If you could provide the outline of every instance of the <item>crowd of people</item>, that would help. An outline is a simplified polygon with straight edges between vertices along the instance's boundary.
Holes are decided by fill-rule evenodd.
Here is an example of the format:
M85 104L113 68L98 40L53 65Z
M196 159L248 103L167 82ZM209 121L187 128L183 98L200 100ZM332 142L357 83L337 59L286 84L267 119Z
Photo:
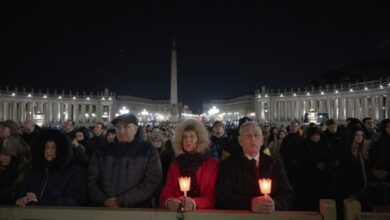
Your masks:
M259 124L249 118L241 118L237 126L227 126L217 120L210 127L195 119L187 119L181 122L175 127L170 124L158 126L140 126L137 117L131 114L125 114L114 118L111 128L98 121L93 128L76 127L76 123L69 119L63 123L62 129L40 128L32 121L27 120L20 126L12 120L0 121L0 205L17 205L23 207L31 205L76 206L98 206L114 208L127 207L163 208L174 211L181 209L187 211L199 209L218 209L249 210L262 213L271 213L277 210L318 210L319 199L326 198L335 199L339 206L344 198L354 198L361 202L364 210L372 210L375 205L390 205L390 119L386 119L378 124L371 118L358 119L350 118L342 125L331 119L320 125L313 124L301 125L299 121L291 121L288 126L265 123ZM270 195L265 197L260 190L258 181L261 177L273 180ZM190 188L186 196L181 192L178 179L185 176L191 178Z

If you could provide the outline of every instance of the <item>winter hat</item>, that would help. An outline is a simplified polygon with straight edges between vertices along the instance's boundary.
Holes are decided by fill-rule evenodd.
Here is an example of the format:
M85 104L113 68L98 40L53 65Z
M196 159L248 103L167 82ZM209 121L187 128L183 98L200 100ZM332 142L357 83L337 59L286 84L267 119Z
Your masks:
M10 129L12 134L16 134L18 132L19 128L18 124L15 121L11 120L5 120L7 121L0 122L0 124L4 125L5 127L9 127Z
M14 138L8 138L3 141L3 144L0 149L0 154L3 154L12 156L17 157L18 147L18 143L16 139Z
M118 118L113 119L111 123L115 126L117 122L118 123L120 121L124 122L128 124L132 123L136 125L138 125L138 120L136 116L132 114L124 114L117 117Z

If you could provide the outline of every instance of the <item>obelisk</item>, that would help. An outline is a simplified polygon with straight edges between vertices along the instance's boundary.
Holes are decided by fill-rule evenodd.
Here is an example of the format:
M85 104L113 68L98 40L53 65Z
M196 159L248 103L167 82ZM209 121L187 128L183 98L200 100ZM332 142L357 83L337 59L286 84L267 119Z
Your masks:
M175 40L173 40L172 56L171 65L171 82L170 101L170 121L173 123L177 123L179 120L179 114L178 97L177 78L177 58L175 44Z

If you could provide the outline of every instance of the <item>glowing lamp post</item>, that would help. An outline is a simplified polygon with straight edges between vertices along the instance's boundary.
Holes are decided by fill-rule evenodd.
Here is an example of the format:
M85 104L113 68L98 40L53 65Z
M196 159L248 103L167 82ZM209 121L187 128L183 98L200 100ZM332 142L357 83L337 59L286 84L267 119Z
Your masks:
M191 177L181 177L177 180L179 180L180 189L183 193L184 191L184 197L187 197L187 193L190 189Z
M263 193L266 198L271 192L271 188L272 180L268 178L266 179L259 179L258 181L260 188L261 193Z

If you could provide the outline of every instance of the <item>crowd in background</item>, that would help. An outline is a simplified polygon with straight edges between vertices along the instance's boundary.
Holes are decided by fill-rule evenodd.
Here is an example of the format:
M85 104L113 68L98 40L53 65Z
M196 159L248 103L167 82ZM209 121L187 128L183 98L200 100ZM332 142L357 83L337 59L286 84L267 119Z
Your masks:
M137 118L125 117L112 122L115 127L108 127L99 121L92 127L77 127L73 120L64 121L62 129L40 128L33 121L26 120L21 126L11 120L0 122L0 204L15 204L23 207L27 205L95 206L118 207L158 207L176 210L183 205L185 210L222 208L230 209L225 198L223 193L218 194L221 184L219 171L229 174L240 172L236 170L226 171L229 156L244 155L239 127L252 119L243 117L237 126L225 126L221 121L216 121L210 126L206 126L193 120L183 122L176 127L169 123L159 126L138 126ZM372 210L375 205L390 205L390 118L377 123L371 118L358 119L350 118L341 125L332 119L321 125L313 124L301 125L299 121L291 121L288 126L266 123L258 124L262 131L260 162L270 160L285 173L293 196L286 199L294 202L282 207L275 198L276 210L318 210L318 199L325 198L336 199L338 206L344 198L354 198L361 202L364 210ZM191 187L188 198L183 198L178 186L177 178L184 175L192 177ZM130 134L130 139L123 135L122 130ZM252 200L252 211L254 206L257 201ZM241 174L237 174L234 178L239 178ZM231 209L242 209L233 206Z

